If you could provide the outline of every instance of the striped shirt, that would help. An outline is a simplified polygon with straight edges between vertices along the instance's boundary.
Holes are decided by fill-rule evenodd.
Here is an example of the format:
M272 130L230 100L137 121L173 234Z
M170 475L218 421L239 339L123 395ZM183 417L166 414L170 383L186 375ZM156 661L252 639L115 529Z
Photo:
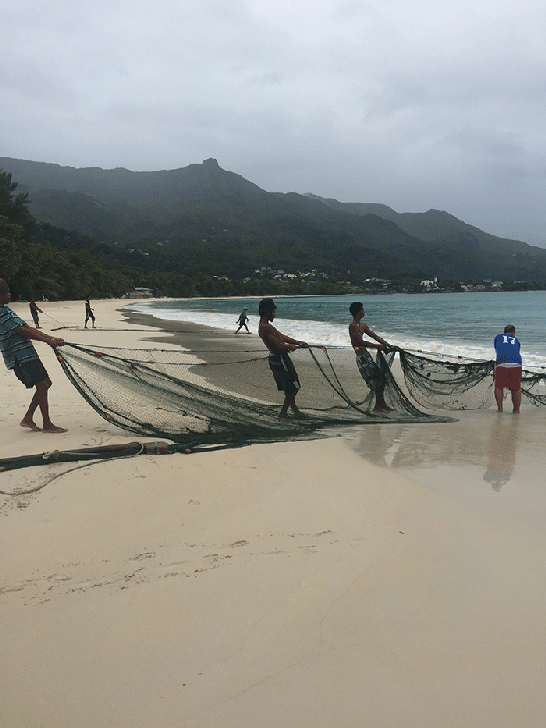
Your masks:
M16 332L16 329L25 325L25 321L19 317L7 306L0 306L0 350L4 358L5 365L9 369L13 369L17 361L22 362L39 359L38 355L31 341L27 338Z

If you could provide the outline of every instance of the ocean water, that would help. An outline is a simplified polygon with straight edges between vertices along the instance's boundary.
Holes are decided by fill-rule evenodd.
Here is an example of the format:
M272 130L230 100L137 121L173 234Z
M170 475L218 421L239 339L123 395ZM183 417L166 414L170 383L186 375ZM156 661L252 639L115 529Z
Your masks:
M405 349L450 358L461 356L476 361L494 359L493 339L508 324L514 324L521 346L524 368L531 369L546 367L546 291L491 293L412 294L297 297L275 297L277 308L275 326L285 334L311 344L333 346L349 346L348 328L351 318L348 309L353 300L362 301L366 314L364 320L374 331L391 343ZM235 332L237 319L244 305L248 308L249 329L256 334L259 320L257 309L259 298L199 299L140 302L133 305L132 309L170 321L189 322ZM256 340L257 349L262 343Z

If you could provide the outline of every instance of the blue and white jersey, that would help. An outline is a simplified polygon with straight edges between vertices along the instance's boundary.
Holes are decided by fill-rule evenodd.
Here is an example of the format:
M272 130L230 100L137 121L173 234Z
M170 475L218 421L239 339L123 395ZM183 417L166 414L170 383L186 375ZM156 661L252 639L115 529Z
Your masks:
M522 360L520 352L520 342L513 334L498 334L494 340L494 346L497 354L496 365L513 366L522 366Z

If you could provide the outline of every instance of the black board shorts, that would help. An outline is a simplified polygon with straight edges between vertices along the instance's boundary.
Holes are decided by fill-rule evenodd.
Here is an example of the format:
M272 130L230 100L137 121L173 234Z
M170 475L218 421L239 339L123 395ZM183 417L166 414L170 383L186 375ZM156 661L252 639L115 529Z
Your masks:
M283 391L288 395L298 392L301 387L297 373L293 364L287 352L282 352L270 353L268 360L269 365L272 372L279 391Z
M19 380L24 384L26 388L31 388L45 379L50 378L40 359L36 358L22 362L16 361L13 371Z

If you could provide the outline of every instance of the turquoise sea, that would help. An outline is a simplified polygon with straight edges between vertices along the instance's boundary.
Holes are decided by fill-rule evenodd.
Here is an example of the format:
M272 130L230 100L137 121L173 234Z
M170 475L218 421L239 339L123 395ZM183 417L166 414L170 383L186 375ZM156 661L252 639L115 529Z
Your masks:
M276 325L283 333L310 343L334 346L349 346L347 328L351 318L348 308L353 299L362 301L366 312L365 320L372 329L390 342L409 350L418 350L448 357L463 356L473 360L491 359L494 355L492 343L495 335L502 332L506 324L511 323L516 327L516 335L521 343L524 367L529 369L546 366L546 291L495 293L408 294L299 297L276 297L277 310ZM245 305L250 319L249 328L256 334L258 323L258 299L254 298L164 300L134 304L132 308L159 318L216 327L235 332L237 318Z

